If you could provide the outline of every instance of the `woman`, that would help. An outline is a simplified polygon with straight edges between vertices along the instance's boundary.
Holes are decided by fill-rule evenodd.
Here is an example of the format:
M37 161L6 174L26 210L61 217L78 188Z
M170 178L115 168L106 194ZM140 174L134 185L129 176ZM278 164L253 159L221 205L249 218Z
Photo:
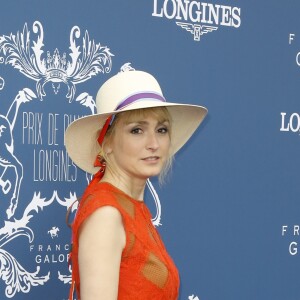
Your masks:
M118 73L102 85L97 95L96 101L98 114L82 118L72 123L66 131L65 142L69 155L78 166L89 173L96 174L86 190L80 202L76 217L72 226L73 236L72 261L72 285L70 297L75 287L79 300L140 299L168 299L173 300L178 298L179 278L177 270L151 221L151 214L143 202L145 185L148 178L159 175L161 180L168 169L172 157L190 137L205 117L207 111L204 107L166 102L156 78L146 72L131 70Z

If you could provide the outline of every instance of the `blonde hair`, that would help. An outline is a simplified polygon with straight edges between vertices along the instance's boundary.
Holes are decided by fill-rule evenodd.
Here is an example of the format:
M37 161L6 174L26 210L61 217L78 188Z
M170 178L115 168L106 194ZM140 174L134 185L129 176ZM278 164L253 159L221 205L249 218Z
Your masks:
M172 125L172 121L171 116L167 108L163 107L154 107L152 108L148 108L132 110L119 113L114 116L114 119L107 131L104 139L102 145L100 148L99 156L106 162L107 167L111 167L110 161L108 156L105 151L105 146L111 139L114 135L116 126L120 123L121 120L126 123L134 122L134 121L139 119L144 118L150 115L155 117L160 122L168 121L170 123L169 132L170 139L171 139ZM167 159L163 168L158 176L159 182L161 185L165 182L168 174L172 167L173 155L169 155Z

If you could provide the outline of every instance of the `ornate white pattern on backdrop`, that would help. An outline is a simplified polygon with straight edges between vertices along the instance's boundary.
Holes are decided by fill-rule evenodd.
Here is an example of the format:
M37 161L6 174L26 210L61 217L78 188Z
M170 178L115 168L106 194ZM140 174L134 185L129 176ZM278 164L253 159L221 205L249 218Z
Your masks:
M32 199L25 209L20 219L12 219L18 206L19 192L22 187L23 171L23 163L18 159L14 146L14 136L13 131L18 112L20 106L36 98L42 100L46 95L44 87L47 83L51 82L54 94L59 93L61 83L66 84L68 88L68 92L66 96L71 104L76 94L76 85L83 82L100 73L109 73L112 65L112 54L107 46L102 46L89 38L87 30L82 40L82 46L77 46L75 38L80 38L80 30L78 26L72 27L70 35L70 61L64 52L62 56L57 48L52 55L47 50L47 57L43 56L43 43L44 33L42 24L36 20L33 25L33 31L37 36L36 40L31 40L29 31L26 22L22 32L12 33L8 36L4 35L0 37L0 51L2 55L0 62L11 65L25 76L36 81L36 92L27 87L18 92L6 115L0 115L0 164L4 169L0 177L0 183L3 198L10 197L9 206L6 211L6 219L3 226L0 230L0 277L6 283L5 296L11 298L18 292L27 293L35 286L45 284L50 278L50 271L45 275L41 275L39 265L34 272L25 269L14 255L4 250L3 246L22 236L27 237L29 243L33 242L35 238L34 232L30 226L30 222L34 216L34 213L38 213L55 202L68 209L76 198L76 193L72 193L67 197L60 197L55 189L50 199L43 198L41 192L34 192ZM88 108L93 115L95 111L95 103L92 96L83 91L76 99L80 104ZM9 168L13 168L15 172L15 179L2 179L4 174ZM52 238L58 237L59 227L51 227L48 232ZM70 280L70 274L64 275L58 272L58 279L67 284ZM1 77L1 91L4 87L5 80Z

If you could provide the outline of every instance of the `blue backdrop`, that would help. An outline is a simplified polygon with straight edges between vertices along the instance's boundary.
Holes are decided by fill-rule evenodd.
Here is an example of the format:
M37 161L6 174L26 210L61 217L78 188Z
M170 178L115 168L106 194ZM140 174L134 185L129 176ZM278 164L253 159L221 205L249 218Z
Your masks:
M299 106L300 50L299 3L295 1L211 1L206 2L182 0L78 1L2 1L0 14L0 299L67 299L71 273L67 264L69 249L70 231L65 224L66 211L72 202L81 195L89 177L70 161L64 149L64 130L69 123L78 117L95 112L94 101L97 90L102 83L120 70L123 65L130 62L132 67L152 73L161 84L166 98L171 101L204 105L209 109L208 117L184 149L177 154L168 184L160 187L155 178L153 182L161 201L155 204L148 191L146 201L154 215L160 218L159 230L170 253L178 266L181 277L180 300L267 300L300 300L299 228L300 224L299 146L300 113Z

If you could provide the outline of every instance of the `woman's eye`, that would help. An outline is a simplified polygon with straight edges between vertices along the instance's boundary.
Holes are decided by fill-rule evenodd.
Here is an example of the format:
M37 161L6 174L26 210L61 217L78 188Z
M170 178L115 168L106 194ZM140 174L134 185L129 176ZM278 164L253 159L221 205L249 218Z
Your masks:
M142 129L140 128L135 128L131 130L131 133L134 134L138 134L142 133Z
M164 134L164 133L168 133L168 128L166 127L162 127L158 129L158 132Z

